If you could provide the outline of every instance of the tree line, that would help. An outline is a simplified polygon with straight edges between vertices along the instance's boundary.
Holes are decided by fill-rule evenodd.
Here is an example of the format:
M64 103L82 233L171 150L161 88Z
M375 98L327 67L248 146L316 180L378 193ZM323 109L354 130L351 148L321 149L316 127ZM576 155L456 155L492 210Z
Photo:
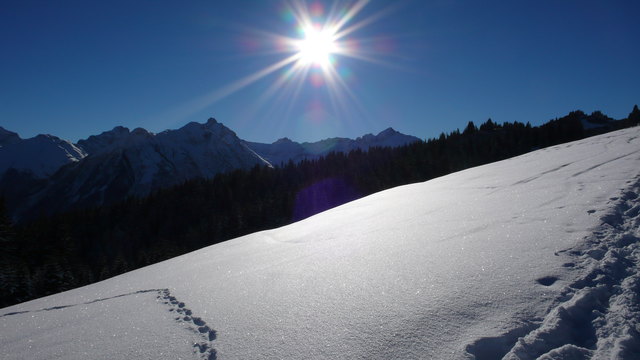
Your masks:
M285 164L279 167L256 166L249 170L238 170L218 175L210 179L195 179L176 186L158 191L145 198L131 198L114 205L82 209L40 218L25 224L13 225L4 207L0 206L0 307L6 306L95 282L213 244L253 232L282 226L346 202L395 186L427 180L471 167L505 159L537 149L570 141L640 123L640 112L636 105L628 118L616 121L597 111L589 115L576 111L538 126L518 122L498 124L489 119L478 127L472 121L463 129L431 139L395 148L372 148L367 151L355 150L348 153L331 153L319 159ZM583 127L584 120L602 127Z

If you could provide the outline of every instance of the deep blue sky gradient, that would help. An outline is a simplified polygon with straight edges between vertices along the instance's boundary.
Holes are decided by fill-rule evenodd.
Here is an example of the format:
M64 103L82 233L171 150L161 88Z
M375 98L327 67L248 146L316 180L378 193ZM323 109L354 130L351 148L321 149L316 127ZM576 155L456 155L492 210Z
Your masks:
M376 59L376 63L337 56L336 66L355 99L337 93L348 107L332 106L326 85L314 86L309 77L303 80L298 97L291 97L292 82L265 98L265 92L287 68L274 73L210 104L207 95L284 58L260 31L295 37L295 25L287 20L285 3L276 0L254 1L35 1L0 1L0 125L26 138L46 132L74 141L118 126L142 127L155 132L214 117L232 129L244 140L271 142L285 136L298 141L313 141L332 136L355 137L390 127L425 139L465 126L468 121L528 121L535 125L577 109L590 112L598 109L615 118L625 117L640 100L640 29L637 20L640 9L639 1L540 0L532 1L453 1L441 0L371 1L350 23L355 23L381 11L386 15L348 36ZM325 14L333 3L324 1Z

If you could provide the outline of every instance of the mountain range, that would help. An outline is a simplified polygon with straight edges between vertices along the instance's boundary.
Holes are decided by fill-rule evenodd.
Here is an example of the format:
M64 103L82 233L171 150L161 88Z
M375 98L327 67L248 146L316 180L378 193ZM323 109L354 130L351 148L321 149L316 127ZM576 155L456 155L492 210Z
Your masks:
M22 139L15 133L0 127L0 193L4 198L14 218L30 218L45 213L51 213L70 209L108 204L122 200L130 196L145 196L156 190L172 186L196 178L210 178L219 173L240 169L247 169L257 165L278 166L291 161L295 163L318 158L331 152L346 152L356 149L367 150L371 147L399 146L421 140L416 137L402 134L389 127L377 135L368 134L356 139L332 138L316 142L297 143L285 137L271 144L243 141L231 130L211 117L205 124L192 122L176 130L168 130L155 134L141 128L131 130L121 126L80 141L76 144L52 135L41 135L28 139Z
M367 150L371 147L395 147L404 145L421 140L417 137L403 134L391 128L388 128L376 135L369 134L353 139L336 137L314 142L297 143L285 137L271 144L258 143L254 142L243 142L250 148L271 164L277 166L289 161L298 162L307 159L314 159L332 152L347 152L357 149Z

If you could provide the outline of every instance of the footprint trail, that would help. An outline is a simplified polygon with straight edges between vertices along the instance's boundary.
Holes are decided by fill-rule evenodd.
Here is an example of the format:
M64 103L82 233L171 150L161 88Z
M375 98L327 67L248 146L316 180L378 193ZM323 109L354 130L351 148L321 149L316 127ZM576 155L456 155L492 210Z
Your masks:
M466 353L476 360L502 358L507 360L596 358L636 359L640 354L640 180L636 181L618 197L609 199L616 202L611 210L601 217L602 224L579 246L564 252L571 260L563 266L580 269L584 274L564 288L556 304L543 319L523 319L524 325L500 336L479 339L466 347ZM536 280L541 286L552 286L555 282L555 277L546 277Z
M176 297L172 295L169 289L158 290L157 298L165 305L169 307L169 311L175 313L176 317L173 319L177 322L185 325L187 329L197 335L201 340L193 345L194 351L201 359L208 360L215 360L217 357L217 353L213 345L213 342L217 336L216 330L209 327L206 322L199 317L194 316L192 310L188 309L184 302L179 301Z

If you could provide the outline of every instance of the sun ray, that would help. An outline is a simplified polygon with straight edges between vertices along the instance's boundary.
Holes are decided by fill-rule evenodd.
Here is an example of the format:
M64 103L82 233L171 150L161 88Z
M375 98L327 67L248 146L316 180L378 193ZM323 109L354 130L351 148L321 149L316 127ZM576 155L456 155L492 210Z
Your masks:
M296 99L305 77L309 69L306 67L304 68L292 68L280 75L276 81L269 86L262 95L258 98L257 103L259 106L265 103L280 90L280 96L276 99L280 99L288 96L289 101L285 102L292 106ZM297 84L297 87L295 83L292 89L286 84L295 81ZM278 104L278 101L273 102ZM292 94L287 96L290 92Z
M351 58L364 61L378 65L384 66L391 69L403 69L403 67L396 64L392 62L384 61L386 60L379 59L379 54L373 52L369 55L362 53L340 53L340 55Z
M395 7L390 6L346 28L342 29L342 28L346 22L346 21L340 26L336 28L340 30L336 32L336 37L339 39L345 37L350 34L379 20L385 16L388 16L391 12L395 11Z
M293 101L291 101L287 102L287 106L286 110L285 115L289 115L293 108L296 99L297 99L301 92L303 87L304 81L307 76L309 71L309 67L305 67L307 68L301 69L302 73L297 78L297 83L293 85L292 97Z
M210 94L209 99L211 101L217 101L228 96L253 83L278 70L299 59L299 55L295 54L256 72L232 83L221 89Z
M346 13L346 14L339 19L336 23L332 25L336 30L340 29L349 21L359 13L370 0L360 0L354 4Z
M340 76L335 70L334 68L329 69L331 75L329 76L333 79L332 84L337 84L341 87L340 91L344 91L350 99L356 106L361 113L366 114L367 110L357 97Z
M299 55L295 54L288 57L240 79L227 85L220 89L215 90L191 100L179 107L168 111L175 117L180 118L185 118L195 113L204 109L212 104L225 98L250 85L272 73L298 60Z

